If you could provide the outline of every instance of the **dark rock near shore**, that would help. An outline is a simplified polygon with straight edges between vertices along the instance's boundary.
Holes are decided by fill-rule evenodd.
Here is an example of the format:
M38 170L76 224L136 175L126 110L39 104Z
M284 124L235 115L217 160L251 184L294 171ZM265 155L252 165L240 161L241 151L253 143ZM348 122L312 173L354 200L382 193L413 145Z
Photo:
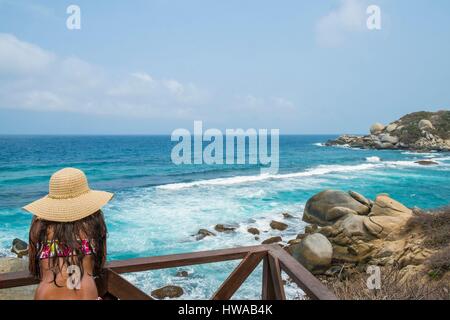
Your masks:
M254 235L259 235L260 233L259 229L258 229L254 227L251 227L247 229L248 232Z
M446 110L435 112L416 112L408 114L386 126L378 123L374 124L370 129L370 134L365 136L343 135L334 140L330 140L325 144L328 146L347 146L356 148L373 149L404 149L422 151L428 151L432 150L443 151L450 151L450 111Z
M282 241L282 238L279 236L275 236L270 238L269 238L263 241L262 244L268 244L277 243Z
M185 270L179 270L181 271L177 271L176 276L179 277L188 277L189 273Z
M287 212L283 212L282 214L285 219L291 219L295 218L293 215Z
M212 232L206 229L200 229L197 234L196 236L196 240L201 240L206 237L209 236L215 236L215 233Z
M274 229L282 231L288 228L288 225L284 223L278 221L272 220L270 224L271 228Z
M213 228L218 232L231 232L235 230L239 227L237 224L218 224Z
M24 241L20 239L16 238L15 238L12 243L12 245L11 252L16 253L19 258L21 258L24 256L28 255L28 244Z
M434 161L430 160L418 160L420 161L416 161L415 163L426 166L433 165L438 165L438 163Z
M161 288L152 291L151 294L154 298L161 300L161 299L170 298L176 298L181 296L184 294L184 290L181 287L173 285L168 285Z

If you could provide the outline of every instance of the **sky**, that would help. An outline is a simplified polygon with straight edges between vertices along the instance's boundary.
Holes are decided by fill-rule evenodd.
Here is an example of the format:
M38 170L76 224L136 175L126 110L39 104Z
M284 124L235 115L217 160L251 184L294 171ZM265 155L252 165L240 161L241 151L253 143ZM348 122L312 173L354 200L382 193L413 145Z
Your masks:
M407 113L417 111L450 109L450 2L446 0L325 0L321 1L291 0L276 1L258 0L152 0L116 1L98 0L44 1L0 0L0 134L169 134L178 127L192 129L194 120L202 120L204 128L277 128L283 134L315 134L366 133L373 122L388 123ZM369 14L365 11L369 5L379 6L381 16L381 30L369 30L366 24ZM66 10L72 3L80 7L80 29L67 29L66 22L70 15Z

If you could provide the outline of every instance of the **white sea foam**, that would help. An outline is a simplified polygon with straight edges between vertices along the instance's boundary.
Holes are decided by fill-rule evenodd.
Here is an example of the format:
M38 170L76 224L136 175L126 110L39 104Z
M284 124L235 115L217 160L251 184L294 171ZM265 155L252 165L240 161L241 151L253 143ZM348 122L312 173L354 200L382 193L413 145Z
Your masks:
M313 143L313 145L321 147L325 146L325 144L323 143Z
M380 162L381 162L381 159L379 157L375 156L370 156L372 157L366 157L366 161L369 162L373 163Z
M159 189L172 190L176 190L193 187L202 186L230 185L257 182L265 180L288 179L292 178L316 176L317 175L323 175L332 173L349 172L373 169L377 167L377 164L367 163L352 165L320 165L314 168L299 172L273 175L269 174L265 174L244 176L239 176L196 181L184 183L176 183L158 186Z

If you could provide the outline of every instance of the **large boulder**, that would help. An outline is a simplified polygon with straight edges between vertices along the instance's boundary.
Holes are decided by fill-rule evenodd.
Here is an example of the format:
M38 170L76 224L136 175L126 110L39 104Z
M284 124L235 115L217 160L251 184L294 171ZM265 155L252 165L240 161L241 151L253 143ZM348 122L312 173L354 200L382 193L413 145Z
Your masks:
M338 219L348 214L356 214L363 215L368 214L370 209L369 207L354 199L349 193L337 190L325 190L315 195L306 202L303 217L303 221L320 225L321 226L331 225Z
M376 197L372 209L369 216L404 216L408 218L411 217L412 210L408 208L399 202L391 198L385 194L381 194Z
M420 130L424 130L424 131L432 129L434 129L433 125L430 120L423 119L419 121L418 126Z
M331 264L333 253L333 248L329 240L323 235L319 233L315 233L307 236L298 244L291 246L290 249L292 256L300 262L304 266L309 270L314 273L321 273L328 269Z
M380 141L383 143L397 144L399 142L399 138L395 136L393 136L389 134L380 134L379 137Z
M364 220L364 225L371 234L379 238L386 238L390 233L401 231L412 216L412 210L406 207L402 204L386 195L378 195L375 201L371 211L366 220Z
M386 130L389 134L390 133L396 130L397 128L398 130L398 124L394 123L389 124L386 128Z
M384 130L385 126L380 123L374 123L370 128L370 133L374 135L379 133Z
M364 221L369 218L365 216L353 215L349 215L344 218L336 223L334 227L345 234L345 236L350 237L362 238L368 240L372 238L370 234L364 226Z

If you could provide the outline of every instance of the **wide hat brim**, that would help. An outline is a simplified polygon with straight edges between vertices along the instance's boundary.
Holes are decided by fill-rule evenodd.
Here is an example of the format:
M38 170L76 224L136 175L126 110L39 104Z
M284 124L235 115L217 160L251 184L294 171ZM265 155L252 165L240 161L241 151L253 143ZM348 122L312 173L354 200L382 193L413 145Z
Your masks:
M66 199L57 199L46 196L27 205L23 209L44 220L59 222L73 222L84 218L98 211L111 200L114 194L108 192L95 190L91 190L77 197Z

